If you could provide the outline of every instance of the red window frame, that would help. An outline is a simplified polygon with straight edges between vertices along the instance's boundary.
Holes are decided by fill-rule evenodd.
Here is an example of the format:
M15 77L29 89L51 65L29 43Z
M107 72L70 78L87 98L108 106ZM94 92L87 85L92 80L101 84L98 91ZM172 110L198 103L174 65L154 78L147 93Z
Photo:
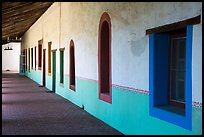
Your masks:
M31 69L33 69L33 48L31 48Z
M34 51L35 49L35 71L36 69L36 45Z
M38 41L38 70L41 70L42 68L42 40Z
M112 89L111 64L111 21L110 17L107 12L104 12L100 18L98 36L98 71L99 95L99 99L100 99L111 104L112 102ZM107 38L108 36L108 40ZM108 47L107 45L108 43ZM109 63L106 63L107 62ZM106 82L107 81L109 82Z
M72 39L70 42L69 53L70 51L69 62L69 76L70 74L69 79L70 77L69 81L70 80L69 84L69 88L73 90L73 91L77 90L75 88L76 84L75 77L75 53L74 42Z
M25 68L27 72L27 49L25 49Z
M28 63L29 73L30 71L30 48L28 48Z
M48 76L51 76L51 48L52 42L48 42Z
M169 82L168 80L169 87L168 85L169 89L168 87L169 105L170 105L183 109L185 109L185 103L179 102L172 100L171 99L171 88L170 90L171 86L171 73L170 69L171 67L172 51L171 52L172 44L172 39L184 37L186 37L186 31L185 29L181 29L179 30L173 31L169 33L170 35L170 39L169 54L169 72L168 70L169 74L168 73L169 77Z

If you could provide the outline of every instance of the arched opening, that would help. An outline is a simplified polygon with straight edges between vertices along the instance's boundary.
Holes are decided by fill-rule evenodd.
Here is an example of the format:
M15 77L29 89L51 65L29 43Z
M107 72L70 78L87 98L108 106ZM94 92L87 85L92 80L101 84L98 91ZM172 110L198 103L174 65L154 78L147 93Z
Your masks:
M69 67L70 81L70 90L71 88L74 92L75 90L75 60L74 47L74 43L72 39L70 42L70 57L69 62L70 64L69 65L70 69Z
M103 100L107 102L112 103L112 91L111 72L111 23L109 15L105 12L101 17L101 19L99 25L99 47L98 54L99 54L98 58L99 64L98 69L99 67L99 74L98 72L99 78L99 99Z

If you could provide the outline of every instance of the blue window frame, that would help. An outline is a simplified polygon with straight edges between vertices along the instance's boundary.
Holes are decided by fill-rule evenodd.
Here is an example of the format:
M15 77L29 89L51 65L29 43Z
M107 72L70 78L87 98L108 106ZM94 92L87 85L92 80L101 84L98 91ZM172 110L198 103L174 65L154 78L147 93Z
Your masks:
M169 99L169 58L170 36L168 32L164 33L154 33L149 35L149 70L149 103L150 107L149 112L150 115L160 119L174 124L189 130L192 130L192 36L193 26L189 24L186 28L186 50L185 52L186 58L185 71L186 69L185 78L185 105L184 109L178 108L171 105L170 106Z

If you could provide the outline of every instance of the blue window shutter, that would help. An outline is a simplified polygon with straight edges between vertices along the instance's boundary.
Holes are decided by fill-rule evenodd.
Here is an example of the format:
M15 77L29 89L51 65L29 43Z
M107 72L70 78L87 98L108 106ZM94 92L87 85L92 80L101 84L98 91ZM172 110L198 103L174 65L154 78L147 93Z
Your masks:
M152 85L150 85L150 93L153 97L152 104L153 102L153 106L166 105L168 104L168 67L169 45L169 35L167 34L151 34L150 39L150 71L151 79Z
M192 45L193 31L193 27L194 26L190 25L188 27L187 25L186 40L186 120L188 124L186 124L187 128L190 130L192 130Z
M160 119L166 121L184 128L190 130L192 130L192 45L193 25L188 25L186 31L186 84L186 97L185 112L185 116L176 114L172 112L165 110L161 109L157 106L168 104L168 69L169 48L169 37L167 33L150 34L149 39L149 108L150 106L149 113L150 115Z

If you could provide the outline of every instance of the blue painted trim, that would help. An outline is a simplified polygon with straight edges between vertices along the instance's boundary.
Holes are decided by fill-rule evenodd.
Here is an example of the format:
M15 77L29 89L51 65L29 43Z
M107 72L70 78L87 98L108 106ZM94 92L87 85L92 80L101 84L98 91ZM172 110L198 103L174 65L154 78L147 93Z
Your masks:
M174 124L189 130L192 130L192 103L191 105L192 99L192 41L193 27L194 26L191 25L187 26L186 35L187 36L186 41L186 102L185 115L181 115L162 109L158 108L160 107L155 107L155 102L157 104L156 105L161 104L161 105L166 103L162 100L160 101L156 101L161 98L161 95L158 99L158 96L154 94L157 94L158 90L162 90L162 94L165 95L164 92L166 92L165 88L160 88L163 86L161 80L165 81L167 79L157 79L160 78L166 78L164 77L158 76L163 74L164 73L160 74L156 68L161 67L160 65L161 65L160 61L162 60L163 56L160 52L161 48L160 44L164 43L160 41L164 40L160 38L159 37L163 34L150 34L149 39L149 105L150 109L149 110L149 114L152 116L160 119ZM163 65L167 65L163 62L162 61ZM163 70L161 71L165 72L167 71ZM168 45L165 47L168 48Z
M154 100L153 96L154 90L154 72L153 74L154 70L154 34L150 34L149 37L149 107L150 107L149 111L150 115L154 112L152 112L153 110L153 106L154 102L153 104Z
M188 26L187 27L187 31L186 52L186 116L188 124L187 125L188 127L187 128L191 130L192 130L192 45L193 31L193 27L194 26L190 25Z
M154 38L154 44L155 42L154 51L154 81L156 81L154 84L154 95L153 93L154 99L154 106L163 105L168 105L168 62L169 54L168 56L169 40L169 35L167 34L156 34ZM162 95L162 99L161 97Z

